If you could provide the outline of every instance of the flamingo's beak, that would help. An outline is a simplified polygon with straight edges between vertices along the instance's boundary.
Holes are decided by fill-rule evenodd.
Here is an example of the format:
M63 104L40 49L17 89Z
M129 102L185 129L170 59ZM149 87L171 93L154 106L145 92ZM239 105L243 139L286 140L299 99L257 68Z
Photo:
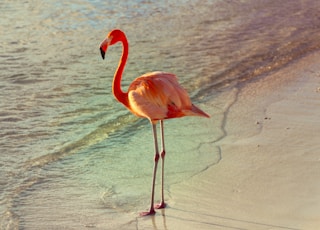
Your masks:
M102 59L105 59L105 52L102 47L100 47L100 51L101 53Z
M107 50L107 49L110 44L112 37L108 36L101 44L100 46L100 50L102 58L105 59L105 54Z

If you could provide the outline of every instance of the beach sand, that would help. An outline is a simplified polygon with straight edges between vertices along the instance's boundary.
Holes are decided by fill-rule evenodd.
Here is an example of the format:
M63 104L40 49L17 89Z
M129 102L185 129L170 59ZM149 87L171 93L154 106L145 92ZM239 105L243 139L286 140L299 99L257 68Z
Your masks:
M231 106L225 111L226 115L224 126L226 136L212 145L219 146L222 158L219 163L207 169L182 183L170 186L168 208L158 212L156 216L150 217L138 218L135 228L140 229L284 229L318 229L320 225L320 114L320 53L313 53L265 77L248 83L242 89L232 92L237 96ZM208 105L205 109L214 114L214 105ZM209 123L215 125L214 116ZM209 144L207 152L211 151Z

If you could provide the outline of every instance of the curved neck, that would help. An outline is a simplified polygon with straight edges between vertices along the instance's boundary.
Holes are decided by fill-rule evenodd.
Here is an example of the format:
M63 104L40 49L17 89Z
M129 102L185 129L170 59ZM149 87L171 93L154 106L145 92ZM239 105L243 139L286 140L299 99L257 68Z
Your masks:
M121 82L122 76L124 69L128 56L128 42L125 36L119 41L122 43L123 47L122 55L117 69L115 73L112 86L112 90L113 94L117 100L123 104L127 107L128 107L128 93L122 91L121 86Z

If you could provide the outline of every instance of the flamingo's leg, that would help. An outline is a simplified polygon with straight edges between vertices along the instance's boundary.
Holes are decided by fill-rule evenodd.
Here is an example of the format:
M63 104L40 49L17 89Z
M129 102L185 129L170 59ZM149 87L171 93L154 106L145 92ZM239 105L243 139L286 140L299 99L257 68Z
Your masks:
M140 213L140 216L153 215L155 214L154 205L154 194L155 184L157 168L158 163L160 155L159 154L158 146L157 135L156 128L156 124L152 124L153 135L154 139L155 152L154 159L153 177L152 181L151 198L151 202L150 209L149 211Z
M161 168L162 166L161 175L161 202L155 206L155 208L160 209L167 207L164 201L164 163L166 151L165 153L164 135L164 129L163 120L160 121L161 133L161 142L162 146L161 157Z

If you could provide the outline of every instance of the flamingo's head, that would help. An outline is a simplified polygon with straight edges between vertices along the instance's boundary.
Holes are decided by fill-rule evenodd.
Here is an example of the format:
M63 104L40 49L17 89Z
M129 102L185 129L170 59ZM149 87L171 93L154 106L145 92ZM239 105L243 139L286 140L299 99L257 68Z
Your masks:
M121 30L115 29L116 30L112 30L102 42L100 45L100 49L101 55L103 59L105 58L105 54L107 50L108 46L113 45L118 42L126 40L126 38L125 34Z

